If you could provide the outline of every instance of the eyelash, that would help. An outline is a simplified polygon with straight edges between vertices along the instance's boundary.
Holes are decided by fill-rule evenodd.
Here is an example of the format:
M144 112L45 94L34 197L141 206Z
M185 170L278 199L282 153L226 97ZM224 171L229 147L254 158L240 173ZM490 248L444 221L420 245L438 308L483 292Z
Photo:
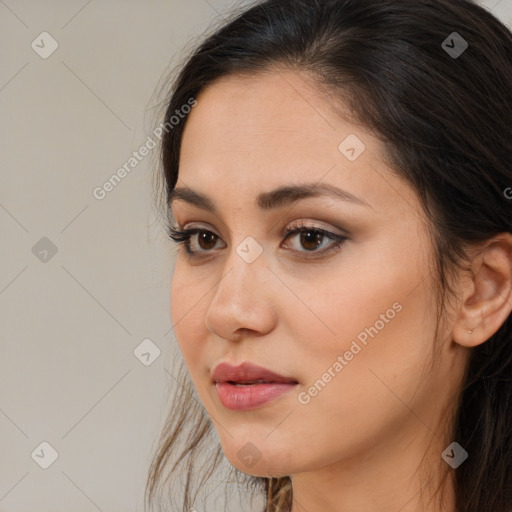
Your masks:
M286 230L284 240L295 234L304 232L319 233L335 242L328 248L320 251L299 251L293 250L293 252L304 253L311 253L322 256L340 248L343 243L347 240L347 237L330 232L321 228L311 226L301 223L300 225ZM200 233L209 233L219 238L214 232L201 228L195 228L184 230L168 224L169 237L176 243L180 245L184 245L186 252L189 257L199 257L198 253L208 254L213 250L192 251L190 247L190 240L193 235ZM305 256L308 258L314 258L319 256Z

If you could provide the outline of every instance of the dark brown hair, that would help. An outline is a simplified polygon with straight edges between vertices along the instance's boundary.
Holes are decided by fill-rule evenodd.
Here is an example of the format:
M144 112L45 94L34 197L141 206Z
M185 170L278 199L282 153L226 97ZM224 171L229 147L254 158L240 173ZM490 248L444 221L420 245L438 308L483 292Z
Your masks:
M214 81L232 74L255 73L275 68L303 70L313 76L320 89L346 102L358 120L381 137L394 170L416 190L430 223L434 243L438 281L443 299L449 289L449 272L465 261L465 248L503 232L512 232L512 202L505 192L512 186L512 36L510 30L487 10L467 0L268 0L256 3L235 16L202 41L184 63L170 89L164 120L167 126L162 142L163 193L165 206L177 182L181 140L186 118L176 125L170 122L173 115ZM495 335L472 351L451 434L470 456L454 473L457 512L512 512L512 319L510 315ZM211 423L195 395L185 370L181 372L175 399L150 470L146 489L150 505L167 469L169 478L183 476L185 489L182 511L191 508L191 484L203 485L224 458L218 441L212 434ZM289 511L292 493L290 478L254 478L235 471L236 481L253 484L253 490L261 490L266 501L265 512ZM459 35L467 42L467 48L459 55L450 50ZM214 448L204 464L197 457L209 444ZM195 477L203 469L203 480Z

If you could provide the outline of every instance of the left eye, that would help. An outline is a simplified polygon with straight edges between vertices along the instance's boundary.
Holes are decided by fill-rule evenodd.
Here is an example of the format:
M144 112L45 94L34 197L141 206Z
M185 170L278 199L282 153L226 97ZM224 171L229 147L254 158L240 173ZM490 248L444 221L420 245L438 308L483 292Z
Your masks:
M330 232L320 228L308 227L298 227L288 231L286 235L285 240L289 238L296 238L302 248L306 249L306 251L302 251L299 249L293 249L299 252L325 252L323 251L315 251L322 246L322 242L327 238L335 243L329 244L336 247L346 240L346 237ZM294 237L296 235L301 235L298 237Z

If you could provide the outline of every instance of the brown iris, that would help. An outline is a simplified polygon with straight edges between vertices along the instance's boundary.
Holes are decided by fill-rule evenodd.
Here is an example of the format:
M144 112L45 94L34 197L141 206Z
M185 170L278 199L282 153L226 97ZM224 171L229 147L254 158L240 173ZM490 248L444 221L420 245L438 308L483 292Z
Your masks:
M215 246L217 235L213 234L215 233L207 232L204 231L199 233L198 242L200 247L205 250L209 250L213 248ZM209 243L211 243L211 246L209 246Z
M321 233L313 231L305 231L301 233L300 238L301 244L304 248L309 250L313 250L320 246L324 235Z

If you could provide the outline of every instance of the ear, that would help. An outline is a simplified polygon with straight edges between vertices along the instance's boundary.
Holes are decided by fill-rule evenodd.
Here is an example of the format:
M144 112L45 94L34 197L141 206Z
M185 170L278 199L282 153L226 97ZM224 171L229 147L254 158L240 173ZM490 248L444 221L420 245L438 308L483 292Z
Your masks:
M453 327L452 335L454 342L466 347L474 347L488 340L492 335L496 333L512 312L512 233L502 233L486 241L484 245L480 246L473 257L470 271L465 273L461 280L461 301L459 315Z

